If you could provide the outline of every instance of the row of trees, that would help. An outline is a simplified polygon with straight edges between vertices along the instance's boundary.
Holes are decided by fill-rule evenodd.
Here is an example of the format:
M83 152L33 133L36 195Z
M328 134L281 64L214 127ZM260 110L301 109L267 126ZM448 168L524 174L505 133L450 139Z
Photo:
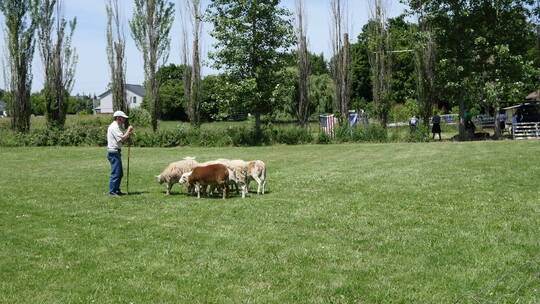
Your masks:
M253 113L259 130L262 115L286 114L297 118L300 125L306 126L311 113L329 111L345 118L350 108L370 109L385 127L394 104L404 104L427 123L434 110L458 108L461 117L473 108L497 114L504 102L521 100L524 94L537 89L540 40L537 32L538 0L502 0L482 1L460 0L400 0L411 8L407 14L396 18L387 18L386 1L369 0L370 19L354 43L350 43L347 0L329 0L332 56L328 61L309 52L307 30L309 25L304 0L296 0L296 15L280 5L282 1L254 0L211 0L207 8L203 9L200 0L182 0L180 8L182 29L181 66L165 66L169 55L170 33L175 14L174 4L169 0L134 0L135 8L129 23L131 35L144 59L145 84L147 91L145 103L150 111L154 130L160 117L179 117L178 112L184 112L195 126L208 117L217 119L234 112ZM47 71L45 90L48 100L47 114L52 125L62 125L65 114L63 99L71 88L76 57L70 43L76 21L66 22L61 15L61 0L2 0L0 8L6 17L8 33L11 81L9 87L13 97L13 127L21 131L28 130L29 120L17 113L25 113L31 80L30 67L33 50L33 33L37 28L41 55ZM125 98L125 40L117 0L107 0L107 49L115 109L129 111ZM200 38L204 21L212 24L211 36L217 41L209 55L213 67L223 72L219 75L201 77L201 57ZM461 124L460 135L466 134Z
M32 79L31 67L35 49L37 42L45 74L44 93L48 125L53 127L62 126L65 121L67 105L66 101L73 86L77 56L71 44L72 38L76 25L76 19L69 21L64 18L62 8L63 0L2 0L0 4L0 10L5 18L5 25L7 56L7 67L4 67L6 86L9 92L10 106L12 113L12 128L21 132L27 132L30 127L30 115L31 111L30 94Z

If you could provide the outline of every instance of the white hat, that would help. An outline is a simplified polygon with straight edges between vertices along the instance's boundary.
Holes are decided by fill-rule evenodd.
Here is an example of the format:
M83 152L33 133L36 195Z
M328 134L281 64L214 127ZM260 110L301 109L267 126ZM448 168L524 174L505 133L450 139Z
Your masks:
M122 111L116 111L115 113L114 111L113 118L116 117L122 117L128 119L126 118L130 118Z

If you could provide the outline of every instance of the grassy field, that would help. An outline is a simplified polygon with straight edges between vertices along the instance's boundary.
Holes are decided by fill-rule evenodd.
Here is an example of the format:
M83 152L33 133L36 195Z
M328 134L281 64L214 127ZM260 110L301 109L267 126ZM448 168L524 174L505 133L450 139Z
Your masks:
M502 142L280 146L249 148L225 148L132 149L130 196L112 199L106 195L109 167L103 148L1 148L0 180L0 302L5 303L540 303L540 182L540 141ZM223 158L262 159L268 164L268 193L262 197L252 193L247 199L198 199L185 195L185 190L175 186L174 195L164 196L165 187L156 183L154 178L167 164L185 156L196 156L200 160Z

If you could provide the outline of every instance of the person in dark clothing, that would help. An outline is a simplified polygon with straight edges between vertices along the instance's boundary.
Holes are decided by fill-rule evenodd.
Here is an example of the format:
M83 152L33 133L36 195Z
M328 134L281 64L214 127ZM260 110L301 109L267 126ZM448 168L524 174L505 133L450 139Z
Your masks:
M468 139L474 139L476 126L472 120L472 114L466 112L465 117L464 125Z
M439 140L442 140L441 133L441 128L440 124L441 122L441 118L439 115L435 115L432 119L432 125L433 123L432 130L432 135L433 133L432 139L436 138L435 137L435 134L438 134L439 138Z

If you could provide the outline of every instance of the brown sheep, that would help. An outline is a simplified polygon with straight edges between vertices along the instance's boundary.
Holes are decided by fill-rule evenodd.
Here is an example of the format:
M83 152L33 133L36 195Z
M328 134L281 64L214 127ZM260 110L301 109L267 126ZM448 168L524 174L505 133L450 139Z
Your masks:
M226 199L228 193L229 175L229 171L225 165L219 164L214 164L212 165L195 167L191 173L183 174L180 183L187 183L189 189L190 188L194 187L197 194L198 198L200 198L202 189L206 188L206 186L215 186L219 189L223 189L223 199Z

